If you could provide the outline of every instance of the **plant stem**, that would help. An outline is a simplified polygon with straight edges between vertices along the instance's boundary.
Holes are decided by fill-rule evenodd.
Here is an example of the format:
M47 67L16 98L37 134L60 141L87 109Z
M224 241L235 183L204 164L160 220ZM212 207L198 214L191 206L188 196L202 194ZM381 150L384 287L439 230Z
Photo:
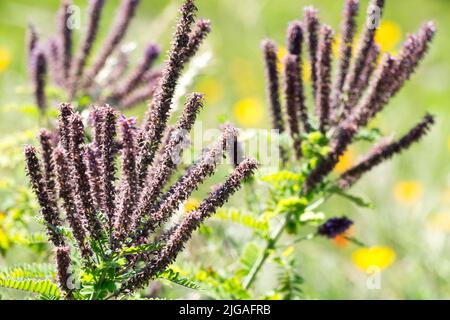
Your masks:
M257 262L253 265L252 269L249 274L245 279L243 285L245 290L249 289L255 280L257 275L266 261L269 256L271 252L270 251L275 248L275 245L283 233L288 220L287 216L275 232L274 236L266 240L266 244L262 254L259 258Z

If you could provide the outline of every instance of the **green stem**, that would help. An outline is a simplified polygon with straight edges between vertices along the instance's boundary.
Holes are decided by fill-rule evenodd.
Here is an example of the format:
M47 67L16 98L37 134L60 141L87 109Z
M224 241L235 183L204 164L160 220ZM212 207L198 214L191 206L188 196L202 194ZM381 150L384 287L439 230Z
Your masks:
M276 231L273 237L267 239L264 249L262 254L257 261L253 266L249 274L245 279L243 285L245 290L248 290L254 282L257 275L266 261L270 254L270 251L275 248L275 245L280 238L283 233L287 223L288 219L287 220L287 216L284 221L280 225Z

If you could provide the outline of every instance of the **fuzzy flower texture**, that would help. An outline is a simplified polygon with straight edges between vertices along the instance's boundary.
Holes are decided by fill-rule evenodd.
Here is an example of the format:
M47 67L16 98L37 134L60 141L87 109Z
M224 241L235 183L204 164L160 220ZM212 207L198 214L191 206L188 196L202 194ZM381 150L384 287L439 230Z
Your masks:
M116 110L107 105L94 108L89 117L90 128L86 128L81 117L70 104L62 103L59 107L58 131L53 133L43 129L40 133L40 150L32 146L25 146L27 172L41 208L50 241L56 247L57 271L60 286L67 298L72 298L77 293L67 285L74 256L80 257L83 265L94 269L102 263L102 257L113 256L128 248L156 245L157 249L150 252L128 253L126 263L117 266L115 279L120 279L119 293L131 293L145 285L173 262L195 230L239 189L243 181L252 175L257 166L255 160L248 158L241 160L223 183L214 187L197 209L182 217L181 221L171 226L166 226L179 208L208 177L213 175L218 164L233 146L237 138L237 131L230 123L223 126L221 136L179 178L175 176L187 137L203 104L203 95L194 93L188 98L183 111L173 128L167 125L170 108L176 84L184 65L200 46L198 25L206 27L201 19L194 28L196 8L193 0L186 0L180 11L181 16L177 26L172 46L163 69L161 79L156 89L156 95L142 124L138 127L135 119L118 115ZM68 237L60 230L68 229L72 236Z
M302 189L304 194L310 194L324 181L338 163L339 159L373 118L386 107L390 99L394 97L413 73L425 55L436 31L434 22L425 22L416 34L410 34L396 57L389 54L381 55L379 46L374 41L377 26L374 21L379 24L386 0L371 0L368 14L360 38L359 45L355 47L356 20L359 9L359 0L345 0L341 30L342 38L334 79L332 70L333 62L332 48L334 33L330 27L320 22L317 9L307 6L304 10L304 20L290 23L287 33L287 45L288 51L283 61L283 72L285 108L281 105L280 90L280 75L277 44L271 40L264 40L262 46L266 70L270 106L273 117L273 127L281 132L288 131L293 141L292 156L299 162L302 158L302 143L305 136L314 131L320 131L324 136L329 137L329 152L321 157L318 162L311 167ZM421 121L397 141L383 141L376 145L363 160L342 174L337 184L344 189L351 187L364 174L377 165L408 148L423 137L434 123L434 117L426 113ZM314 102L315 116L309 114L302 76L303 56L307 56L312 66L312 94ZM307 46L307 54L303 54L303 46Z
M61 0L61 4L57 17L57 35L45 41L40 39L36 27L31 24L28 31L27 46L29 61L30 76L33 85L35 101L41 112L45 111L48 105L46 94L47 74L54 85L61 88L69 101L75 100L86 101L85 97L89 97L89 101L100 104L107 103L122 109L130 108L153 97L162 73L162 68L154 66L160 54L159 46L150 42L146 47L138 64L130 68L131 50L122 44L141 0L122 0L105 40L99 45L99 50L93 54L93 49L98 39L97 35L100 29L105 0L90 0L88 6L86 26L83 30L78 49L74 48L74 31L81 27L76 25L78 18L78 9L73 5L72 0ZM189 43L185 51L191 51L192 55L187 54L184 58L186 63L200 45L202 41L210 31L210 21L199 19L192 31L183 41L188 39Z

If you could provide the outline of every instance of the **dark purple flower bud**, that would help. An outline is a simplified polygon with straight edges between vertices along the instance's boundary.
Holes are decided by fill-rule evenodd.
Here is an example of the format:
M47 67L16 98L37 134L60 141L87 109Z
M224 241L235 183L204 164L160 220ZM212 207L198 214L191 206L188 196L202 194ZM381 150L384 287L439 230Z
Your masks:
M356 32L356 19L359 9L359 0L346 0L343 11L343 17L341 28L342 32L341 41L339 52L340 57L339 60L338 71L334 87L332 106L334 109L338 108L341 102L341 95L345 80L350 66L352 55L354 37Z
M60 289L64 292L65 296L64 298L69 300L73 299L73 288L71 288L72 281L71 277L72 275L70 270L71 266L70 248L67 246L60 246L55 248L57 276L58 281Z
M68 156L73 166L72 174L75 180L76 192L79 196L80 200L77 204L78 210L82 211L87 221L89 231L94 238L98 240L101 236L102 230L102 226L97 216L89 182L89 178L87 174L87 168L83 158L86 151L84 143L85 137L84 126L79 114L73 114L70 118L70 144Z
M46 83L45 82L47 71L47 63L46 58L43 52L39 48L35 48L32 53L31 62L30 69L31 67L31 76L33 83L34 97L37 105L41 113L44 113L47 107L45 92L45 87Z
M59 137L61 145L63 146L66 152L69 152L70 148L70 120L71 116L75 113L71 105L66 103L61 103L59 106L59 112L58 125Z
M262 48L264 56L265 65L266 69L267 89L270 102L270 107L272 114L273 128L279 130L280 133L284 132L284 123L281 109L280 94L279 95L280 88L279 81L278 58L277 53L278 49L276 43L270 40L264 40L262 43Z
M287 54L284 60L285 69L285 93L287 117L289 127L289 131L295 145L293 145L297 159L301 158L301 146L299 122L300 114L300 110L305 109L299 66L299 60L297 55Z
M324 134L329 124L330 104L331 96L330 98L331 90L331 75L332 53L333 31L329 26L323 25L320 31L320 37L317 56L317 63L316 70L317 74L316 91L316 109L319 120L319 129Z
M293 55L300 56L302 52L303 32L302 25L300 21L294 21L289 24L287 34L287 44L288 52Z
M31 60L34 49L37 47L39 39L38 35L34 26L35 25L29 24L28 27L27 32L27 36L26 43L28 51L28 59Z
M52 156L53 150L54 148L52 142L52 136L50 132L42 128L39 133L39 137L41 148L41 152L43 160L44 166L44 179L49 195L53 201L56 201L56 192L55 183L54 166Z
M318 228L318 234L325 237L332 239L344 233L353 225L353 221L352 221L346 217L335 217L329 219L323 224Z
M319 39L320 23L318 17L318 11L313 7L305 7L304 9L305 31L307 35L306 40L308 46L309 52L309 57L311 65L311 75L313 91L313 97L316 97L317 79L317 54Z
M72 0L62 0L58 15L58 26L59 44L61 51L62 77L65 84L69 83L70 79L70 71L72 60L72 49L73 45L72 32L72 28L70 25L70 19L71 17L70 8L72 5Z
M428 114L427 114L420 123L419 123L400 139L397 141L388 143L384 142L382 144L378 145L360 162L345 172L340 176L339 185L340 187L345 189L350 187L361 178L360 177L381 163L409 148L413 144L419 141L422 137L426 135L434 123L434 117Z

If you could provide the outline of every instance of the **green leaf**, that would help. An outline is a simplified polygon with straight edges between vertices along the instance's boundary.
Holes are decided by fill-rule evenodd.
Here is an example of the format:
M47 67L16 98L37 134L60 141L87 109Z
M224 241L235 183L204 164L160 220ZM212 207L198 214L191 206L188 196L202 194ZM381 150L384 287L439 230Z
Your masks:
M337 187L334 187L328 190L331 192L347 199L354 203L356 205L360 207L369 208L373 208L374 206L373 204L369 202L358 196L352 195L347 193L343 191Z
M160 249L163 247L164 243L158 242L160 243L155 243L139 245L138 246L126 247L121 250L120 255L121 256L132 255L152 252Z
M20 264L22 265L17 265L7 269L0 271L0 279L43 279L54 278L55 274L54 270L52 265L48 264Z
M200 287L197 283L190 279L181 275L180 273L175 271L169 268L158 274L157 278L163 279L184 287L191 289L196 290L200 289Z
M14 279L0 278L0 287L8 288L13 289L44 295L48 297L52 297L59 298L61 295L58 286L49 280L32 280L34 279L18 280Z
M244 277L248 275L252 269L254 264L255 264L259 257L261 253L262 249L257 244L253 242L249 242L245 247L239 261L241 266L237 272L240 276Z
M259 219L252 214L253 213L242 212L237 209L229 208L224 209L219 209L214 216L214 218L227 221L231 221L231 222L243 225L243 226L264 232L268 230L269 226L268 222L265 220Z
M355 138L355 141L361 141L374 142L382 138L384 136L383 135L380 129L376 128L373 128L369 129L363 129L359 131Z

